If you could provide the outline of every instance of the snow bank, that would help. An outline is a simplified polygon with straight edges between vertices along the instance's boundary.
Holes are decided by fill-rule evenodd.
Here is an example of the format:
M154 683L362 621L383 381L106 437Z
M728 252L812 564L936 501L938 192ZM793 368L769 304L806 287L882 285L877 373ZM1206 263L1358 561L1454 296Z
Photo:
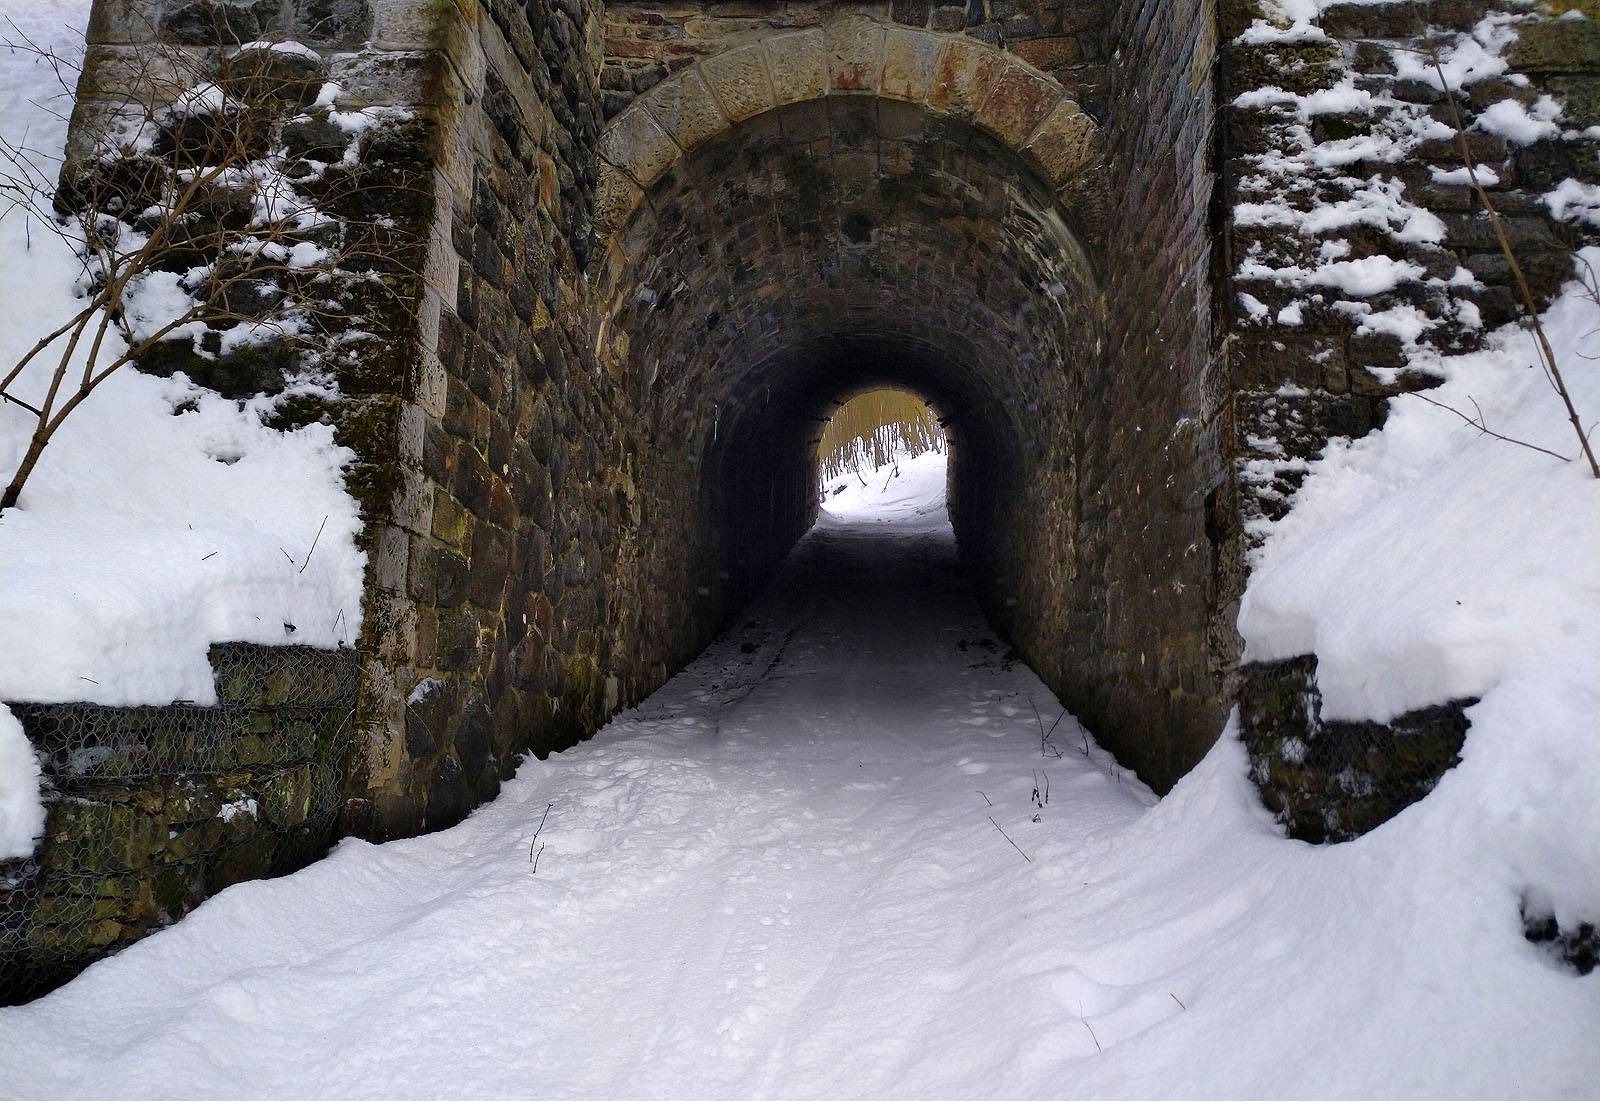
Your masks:
M890 522L919 517L932 526L944 523L946 518L944 492L947 473L947 454L941 450L912 457L898 457L889 464L870 471L852 472L835 479L823 488L823 523L863 520Z
M1327 717L1384 720L1405 711L1455 698L1478 697L1461 763L1411 815L1436 821L1423 843L1447 848L1438 857L1481 869L1508 895L1526 895L1565 922L1593 921L1600 912L1600 782L1600 559L1600 485L1581 462L1566 462L1483 434L1441 405L1481 418L1497 433L1568 455L1577 454L1576 439L1555 392L1538 368L1532 333L1508 325L1480 353L1434 359L1427 366L1447 379L1437 390L1392 399L1385 428L1358 441L1335 441L1311 469L1287 516L1268 526L1239 614L1246 660L1266 661L1315 652ZM1579 283L1572 283L1542 319L1575 402L1589 424L1600 410L1600 382L1592 360L1600 309ZM1600 268L1600 249L1588 248L1578 260Z
M67 420L24 490L21 504L0 517L0 699L142 704L214 699L207 650L212 641L292 642L331 647L354 640L360 631L363 557L353 542L361 523L339 473L352 454L334 443L331 429L317 424L286 435L263 426L270 401L232 402L178 378L157 380L126 369L113 377ZM70 245L14 208L0 219L0 365L12 364L46 331L80 308L72 289L82 270ZM26 139L45 178L52 177L63 144L69 102L42 61L11 51L0 73L0 122L9 141ZM36 0L7 9L7 38L21 34L72 59L81 55L86 0ZM17 404L0 403L0 481L9 481L26 448L35 417ZM48 376L35 369L10 389L35 405Z
M1320 658L1319 678L1329 717L1384 719L1422 705L1487 692L1517 659L1542 664L1555 654L1582 655L1570 646L1600 642L1600 570L1589 550L1600 545L1600 486L1583 467L1484 435L1442 406L1484 418L1493 431L1571 456L1578 448L1558 397L1540 371L1532 334L1513 325L1492 336L1482 353L1430 359L1426 367L1447 380L1438 390L1392 399L1385 429L1354 442L1337 439L1317 463L1285 519L1268 524L1239 620L1248 660L1272 660L1314 651ZM1600 313L1575 282L1551 309L1544 323L1579 409L1600 410L1600 385L1587 361ZM1581 258L1600 265L1600 249L1586 249Z
M18 721L4 705L0 703L0 860L24 858L32 854L36 840L43 832L45 817L40 790L40 769L32 747Z

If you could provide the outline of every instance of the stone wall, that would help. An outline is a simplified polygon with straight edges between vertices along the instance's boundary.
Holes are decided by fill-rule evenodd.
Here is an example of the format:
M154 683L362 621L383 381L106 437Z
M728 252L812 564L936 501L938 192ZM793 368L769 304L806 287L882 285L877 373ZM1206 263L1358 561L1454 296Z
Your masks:
M991 612L1043 677L1119 759L1160 790L1170 786L1210 748L1226 712L1237 648L1231 625L1241 581L1231 514L1232 492L1226 453L1230 440L1212 311L1212 154L1214 11L1210 3L1123 4L1109 27L1115 49L1110 72L1106 157L1094 205L1104 244L1105 347L1074 411L1078 473L1074 499L1040 500L1029 509L1047 516L1069 508L1075 515L1072 542L1045 543L1013 567L1023 584L1018 604L1046 609L1034 619L1008 609Z
M1529 314L1485 208L1469 184L1462 137L1539 309L1572 274L1572 249L1600 236L1577 221L1560 219L1540 198L1565 176L1600 185L1600 8L1589 4L1587 20L1561 19L1539 7L1507 2L1337 4L1324 11L1311 34L1244 33L1264 15L1262 5L1236 0L1223 5L1222 101L1223 265L1221 306L1241 492L1238 515L1249 542L1288 510L1309 462L1335 437L1360 437L1382 423L1390 396L1434 385L1428 364L1439 355L1473 349L1490 329ZM1314 654L1244 670L1239 697L1241 732L1262 797L1293 836L1316 842L1344 840L1370 830L1423 796L1456 761L1466 730L1465 701L1443 701L1384 723L1324 721L1316 688ZM1481 66L1446 92L1433 77L1427 50L1448 51L1471 35L1485 41L1515 35L1504 55L1509 67ZM1487 112L1506 99L1527 107L1546 94L1562 106L1560 121L1531 142L1509 140L1481 125ZM1374 284L1298 277L1329 263L1375 262L1392 276ZM1303 220L1295 212L1333 210L1355 197L1363 218Z
M321 857L334 837L342 772L353 726L359 665L356 652L224 643L211 649L218 701L215 706L115 707L84 704L9 703L43 763L47 815L44 834L32 859L0 862L0 1005L25 1000L64 981L91 961L181 917L209 895L242 880L286 873Z
M1452 700L1398 715L1386 722L1324 720L1313 655L1278 662L1248 664L1241 671L1239 698L1240 735L1251 763L1251 774L1265 803L1292 838L1318 843L1348 840L1374 829L1431 791L1445 772L1457 764L1469 724L1464 713L1476 699Z
M1500 2L1337 4L1321 14L1318 38L1240 37L1263 14L1258 4L1236 0L1225 5L1223 21L1223 181L1229 214L1222 227L1228 281L1221 307L1237 423L1245 523L1259 533L1259 519L1282 516L1309 460L1335 436L1360 436L1381 424L1389 397L1434 384L1424 366L1431 354L1470 350L1491 329L1528 313L1486 213L1469 184L1456 132L1456 116L1539 309L1571 275L1571 253L1586 233L1576 222L1558 220L1538 197L1562 177L1600 182L1595 125L1600 118L1600 10L1581 21L1550 18L1523 4ZM1497 22L1517 36L1507 51L1508 71L1483 66L1446 96L1427 65L1429 44L1446 51L1475 32L1488 35ZM1530 105L1543 94L1563 105L1562 123L1534 142L1517 143L1482 128L1478 121L1500 100ZM1328 256L1345 263L1392 262L1395 277L1369 288L1352 281L1306 284L1285 274L1324 265ZM1268 210L1276 204L1297 211L1349 202L1353 196L1390 213L1350 222L1332 218L1312 225ZM1308 97L1333 87L1351 90L1324 107Z
M391 514L375 535L374 605L382 610L368 671L374 674L363 709L363 737L344 828L379 839L449 826L495 792L523 749L548 751L593 728L599 703L596 579L608 510L601 464L607 438L588 373L577 274L586 251L597 117L588 42L596 13L582 5L484 3L435 9L419 4L390 6L397 30L441 58L439 79L429 99L439 138L433 150L433 220L418 307L420 354L399 415L404 448Z
M447 62L431 108L438 123L434 221L420 302L421 352L416 384L400 415L407 451L390 521L376 536L375 602L384 612L345 826L377 839L448 826L494 793L525 752L548 754L594 732L609 714L651 691L702 647L739 599L726 608L695 468L698 462L642 418L630 381L602 368L586 269L593 267L601 47L598 3L494 1L454 9L433 37Z

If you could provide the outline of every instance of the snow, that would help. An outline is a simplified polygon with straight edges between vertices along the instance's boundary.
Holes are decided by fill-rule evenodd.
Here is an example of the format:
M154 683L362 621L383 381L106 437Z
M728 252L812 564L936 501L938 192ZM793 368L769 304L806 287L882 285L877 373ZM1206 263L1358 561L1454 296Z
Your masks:
M1479 129L1505 138L1514 144L1525 145L1546 138L1559 137L1560 129L1553 120L1559 116L1559 110L1548 96L1536 100L1532 114L1513 98L1495 102L1479 114L1476 123Z
M352 457L321 424L286 434L263 427L269 399L234 403L179 377L162 380L124 370L114 375L68 419L23 491L21 505L0 515L0 699L145 704L215 699L206 650L217 641L291 642L330 647L355 640L360 629L363 556L353 544L360 521L338 471ZM13 364L41 333L80 308L72 290L82 271L72 248L17 208L0 218L0 365ZM0 51L0 125L10 141L25 135L45 179L52 179L64 139L66 107L45 64L23 53ZM6 38L22 35L75 59L89 5L82 0L32 0L8 8ZM130 310L142 327L158 327L184 300L176 276L156 272ZM33 429L34 416L15 404L0 403L0 480L10 481ZM9 391L37 405L48 377L34 370ZM227 334L230 342L251 337L243 331Z
M1481 727L1542 725L1561 705L1493 714L1480 704L1466 760L1430 797L1364 839L1325 849L1284 840L1262 811L1233 731L1161 802L1064 716L1032 674L989 632L962 579L942 505L942 455L846 481L771 591L686 671L587 743L545 761L527 760L499 797L450 831L379 846L347 839L324 861L288 878L236 885L47 998L0 1013L0 1075L17 1101L148 1093L154 1082L188 1095L319 1096L777 1097L1138 1098L1278 1096L1587 1097L1599 1072L1597 980L1567 974L1522 938L1517 893L1536 883L1557 911L1582 877L1551 879L1576 842L1546 852L1550 821L1580 823L1588 793L1568 756L1545 759L1478 742Z
M143 1096L895 1097L1592 1097L1600 1072L1600 976L1576 977L1524 940L1519 905L1572 926L1600 915L1600 684L1600 490L1579 466L1484 436L1423 398L1482 415L1497 432L1570 453L1573 439L1520 331L1505 330L1483 352L1421 363L1446 381L1436 391L1392 400L1384 429L1315 460L1286 518L1263 527L1238 626L1252 660L1315 652L1328 716L1372 719L1461 695L1478 696L1462 760L1428 797L1364 838L1325 848L1285 840L1262 809L1234 728L1161 800L1113 761L986 626L962 578L943 506L944 456L926 455L825 487L825 511L772 590L686 671L586 744L545 761L527 760L499 797L452 830L380 846L347 839L326 860L287 878L239 884L33 1005L0 1010L0 1075L8 1099ZM336 469L346 456L317 428L285 436L260 428L260 403L226 403L185 383L125 374L85 408L0 529L0 698L209 699L205 645L224 638L334 642L358 630L360 561ZM72 253L14 216L0 221L0 353L71 305ZM38 828L37 762L0 706L0 849L26 853ZM1546 320L1587 424L1600 408L1592 303L1570 290ZM41 74L6 57L3 124L47 125L23 109ZM85 17L82 0L36 0L7 14L40 35ZM1505 21L1490 20L1451 72L1494 72ZM1284 0L1282 26L1246 34L1313 37L1322 0ZM1354 180L1390 232L1427 233L1425 218ZM1426 318L1350 302L1365 326L1419 336ZM1326 255L1322 277L1373 286L1397 275ZM16 410L0 410L0 468L15 462ZM225 821L258 809L242 796L218 812ZM1308 216L1364 218L1359 204Z
M1447 381L1427 394L1394 398L1383 430L1356 441L1335 441L1315 464L1286 517L1267 526L1238 621L1247 660L1272 660L1314 651L1327 717L1385 720L1404 711L1454 698L1478 697L1463 762L1420 807L1461 799L1478 808L1449 827L1471 838L1462 858L1500 863L1510 891L1518 879L1545 892L1555 912L1591 922L1600 909L1600 744L1595 740L1600 694L1594 675L1600 655L1600 485L1579 462L1568 462L1482 434L1440 404L1484 420L1496 433L1572 456L1577 443L1557 395L1538 368L1532 333L1507 326L1478 354L1437 358L1426 366ZM1542 320L1577 407L1588 425L1600 407L1600 385L1592 361L1600 305L1574 281ZM1600 266L1600 249L1587 248L1578 262Z
M1583 627L1586 609L1600 613L1600 579L1588 554L1574 554L1575 548L1600 546L1600 488L1583 468L1481 434L1438 404L1483 416L1494 431L1571 455L1578 449L1557 396L1539 371L1532 334L1513 327L1494 335L1487 350L1465 356L1432 358L1427 369L1447 380L1438 390L1392 399L1384 432L1332 444L1285 519L1269 526L1240 615L1247 660L1273 660L1315 651L1321 660L1319 678L1329 715L1379 719L1444 699L1483 694L1517 654L1539 663L1573 638L1600 648L1600 636ZM1575 282L1549 313L1545 326L1580 409L1600 409L1600 386L1582 357L1600 323L1600 313ZM1357 577L1372 599L1351 600L1339 582ZM1600 264L1600 250L1587 249L1581 257ZM1557 598L1574 587L1583 601ZM1429 526L1416 523L1418 514L1438 518ZM1378 547L1387 549L1381 564L1372 560Z
M0 861L30 856L44 827L45 813L40 797L41 771L32 746L25 734L20 723L4 705L0 703Z
M1575 179L1569 178L1564 180L1551 191L1542 197L1553 218L1564 221L1581 221L1600 229L1600 185L1585 184Z

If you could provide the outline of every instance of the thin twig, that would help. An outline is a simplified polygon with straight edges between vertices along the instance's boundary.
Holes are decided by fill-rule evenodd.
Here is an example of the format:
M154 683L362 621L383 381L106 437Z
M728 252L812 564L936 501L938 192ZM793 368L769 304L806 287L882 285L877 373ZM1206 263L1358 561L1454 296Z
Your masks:
M994 804L988 798L984 792L980 789L975 789L980 796L984 798L987 805L993 808Z
M1103 1049L1092 1027L1085 1017L1080 1016L1080 1021L1089 1032L1098 1052L1103 1054Z
M1175 993L1169 992L1169 996L1179 1005L1181 1009L1186 1011L1186 1005L1177 997Z
M1478 420L1471 417L1452 407L1418 392L1413 395L1429 404L1453 414L1477 429L1482 433L1496 439L1551 456L1565 462L1571 462L1571 458L1526 441L1503 435L1487 428L1483 420L1483 413L1476 400L1469 397L1478 413Z
M1600 464L1583 429L1582 424L1540 320L1538 307L1503 227L1497 211L1479 179L1467 140L1457 98L1446 77L1436 48L1430 39L1427 46L1429 56L1445 95L1455 129L1458 149L1475 193L1488 214L1490 223L1529 316L1547 378L1561 399L1593 476L1600 480Z
M988 818L995 827L1008 842L1023 856L1024 860L1031 863L1031 859L1016 843L998 824L990 814Z
M309 563L310 559L329 517L326 515L324 516L307 554L306 558L300 567L298 573L303 573Z
M550 802L547 806L534 835L530 841L530 862L533 866L534 872L536 875L538 856L545 848L541 845L537 855L532 848L537 841L554 802Z

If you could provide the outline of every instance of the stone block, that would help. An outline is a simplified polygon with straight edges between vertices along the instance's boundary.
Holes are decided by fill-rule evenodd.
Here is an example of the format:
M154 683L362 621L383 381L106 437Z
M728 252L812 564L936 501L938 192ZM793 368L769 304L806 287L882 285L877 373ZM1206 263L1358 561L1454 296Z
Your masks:
M827 89L827 52L823 33L819 28L775 37L764 43L768 71L772 83L775 103L780 106L819 98Z
M889 98L919 103L925 100L945 44L944 39L924 31L891 28L886 31L881 94Z
M835 20L824 29L828 70L828 88L834 92L855 92L876 93L881 85L885 31L883 26L862 16L852 15Z
M676 162L683 152L647 110L632 109L617 117L600 138L599 154L607 163L625 170L641 187L647 187Z
M751 43L708 58L700 64L699 68L725 115L736 123L771 110L775 104L774 92L766 67L765 56L759 43Z
M953 40L947 47L940 60L926 100L928 106L939 113L966 120L975 117L999 74L1005 66L1005 57L995 51L965 40Z
M1588 75L1564 75L1549 77L1546 82L1550 93L1563 107L1562 125L1575 128L1585 128L1600 125L1600 76Z
M690 150L731 126L699 71L691 69L661 83L638 102L651 114L662 129L681 149Z
M151 5L143 0L99 0L91 6L86 38L90 45L116 44L121 45L151 42L156 39L158 30Z
M1057 188L1070 177L1101 157L1101 139L1099 129L1091 118L1072 99L1063 98L1058 100L1027 142L1024 148L1052 186Z
M409 559L409 547L405 530L395 525L385 525L378 534L374 548L374 582L380 588L393 592L404 592L406 585L406 575Z
M1038 69L1048 71L1075 64L1082 60L1082 50L1077 38L1066 36L1056 36L1030 39L1007 44L1009 52Z
M1517 24L1518 39L1508 48L1507 57L1513 70L1528 73L1592 73L1600 69L1600 23L1590 19L1573 20L1561 19L1529 21Z
M1054 82L1020 65L1009 65L999 73L979 109L975 120L980 127L993 133L1012 148L1019 148L1051 111L1056 102L1061 98L1061 90Z
M373 20L372 43L378 49L389 51L420 51L430 49L440 44L443 20L452 16L447 8L432 0L370 0Z
M155 105L172 103L182 92L204 81L220 62L220 52L204 50L153 50L139 45L93 45L86 49L77 90L79 100L135 101Z
M604 241L622 227L631 212L642 202L644 193L622 170L603 162L597 172L595 188L593 222L595 235Z
M417 105L428 101L437 62L428 54L416 52L370 54L366 53L337 56L330 59L330 77L343 89L336 103L340 109L348 110L375 105Z

